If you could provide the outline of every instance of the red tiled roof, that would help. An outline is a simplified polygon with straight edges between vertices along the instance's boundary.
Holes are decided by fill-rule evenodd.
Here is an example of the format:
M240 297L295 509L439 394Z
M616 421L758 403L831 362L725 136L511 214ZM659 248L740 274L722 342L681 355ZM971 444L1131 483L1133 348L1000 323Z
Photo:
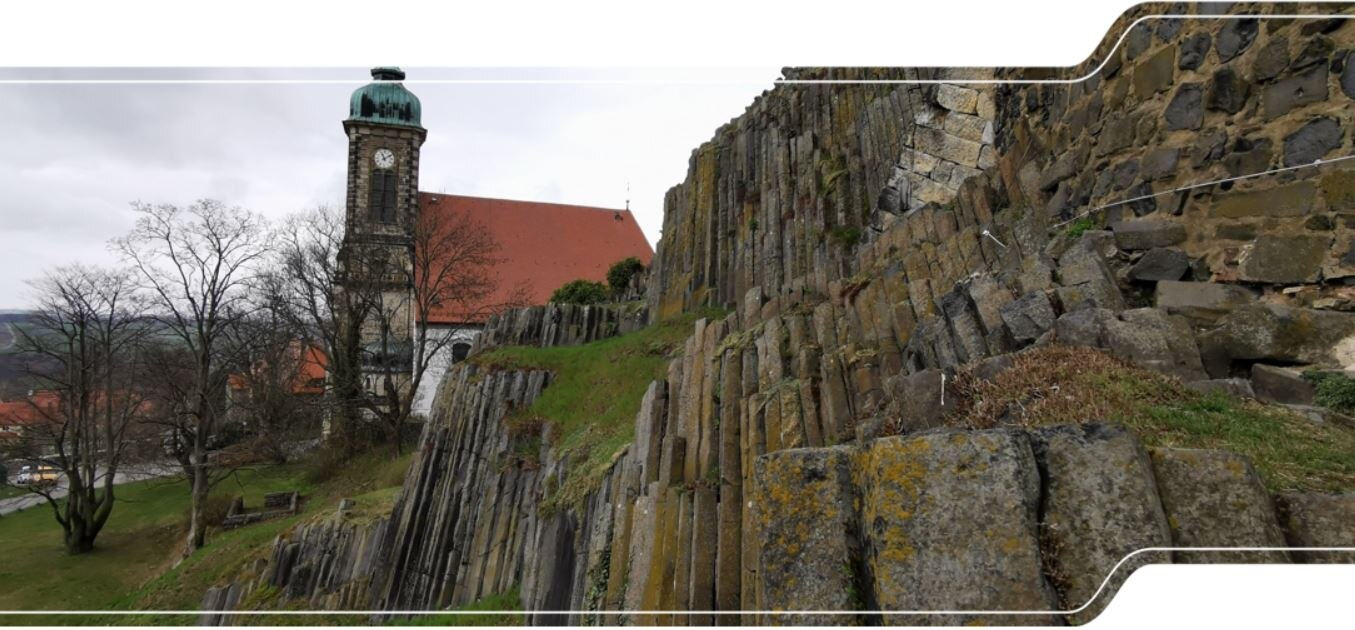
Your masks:
M291 394L319 394L324 392L324 385L314 385L317 379L323 381L327 372L327 358L322 348L312 344L306 346L305 357L301 357L302 341L292 341L288 347L288 357L292 359L301 358L291 385ZM244 391L249 385L250 378L248 374L235 373L228 375L228 387L234 391ZM264 367L261 363L254 368L256 372Z
M420 193L420 212L442 214L457 212L470 213L472 219L486 226L501 249L494 255L504 261L493 270L497 277L497 290L485 305L501 304L507 301L518 286L526 288L528 304L544 304L555 290L568 281L579 279L605 281L607 271L613 263L633 255L647 265L651 262L653 251L630 211L569 205L427 193ZM434 310L427 321L434 324L479 323L458 315L452 305Z
M29 399L14 400L0 403L0 426L15 426L20 427L49 422L60 413L57 406L60 401L59 395L55 392L47 390L35 391Z

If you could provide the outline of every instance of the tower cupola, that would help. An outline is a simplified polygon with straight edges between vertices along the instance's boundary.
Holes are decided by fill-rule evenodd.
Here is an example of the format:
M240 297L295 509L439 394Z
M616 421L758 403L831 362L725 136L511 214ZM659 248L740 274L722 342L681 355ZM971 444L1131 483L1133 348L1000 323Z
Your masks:
M419 99L400 83L407 75L397 67L379 67L371 69L371 75L374 81L354 91L350 98L350 112L347 120L417 128L421 129L421 105Z

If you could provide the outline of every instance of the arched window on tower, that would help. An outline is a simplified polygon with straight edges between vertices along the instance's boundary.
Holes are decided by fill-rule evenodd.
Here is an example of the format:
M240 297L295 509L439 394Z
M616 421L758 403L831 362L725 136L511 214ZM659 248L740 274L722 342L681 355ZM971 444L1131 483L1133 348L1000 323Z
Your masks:
M396 174L394 169L380 169L372 171L371 179L369 207L372 220L381 223L394 223L396 219Z
M454 364L459 363L467 357L472 346L468 343L462 342L457 342L452 347L452 363Z

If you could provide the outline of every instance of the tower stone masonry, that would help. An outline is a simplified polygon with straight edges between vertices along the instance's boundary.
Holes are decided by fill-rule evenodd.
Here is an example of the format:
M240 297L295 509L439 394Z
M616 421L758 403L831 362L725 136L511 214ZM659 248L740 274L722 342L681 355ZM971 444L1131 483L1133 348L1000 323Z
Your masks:
M361 342L364 386L369 394L382 394L388 375L395 386L404 387L409 380L413 325L413 284L414 238L418 214L418 181L420 148L428 134L421 124L421 102L399 82L406 76L400 69L383 67L371 70L374 82L357 89L350 98L349 117L342 123L349 142L345 233L339 255L340 291L359 292L364 312Z

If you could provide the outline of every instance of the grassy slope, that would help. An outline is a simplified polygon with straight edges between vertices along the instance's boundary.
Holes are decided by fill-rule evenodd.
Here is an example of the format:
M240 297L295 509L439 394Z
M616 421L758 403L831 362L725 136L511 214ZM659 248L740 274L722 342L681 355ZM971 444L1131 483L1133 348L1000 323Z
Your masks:
M301 515L227 531L210 530L206 548L173 567L182 538L187 507L187 487L182 481L156 480L119 486L118 503L93 552L79 557L66 554L50 510L35 508L0 519L0 604L0 610L156 610L197 608L207 587L228 580L255 559L265 554L276 536L307 517L332 509L339 498L370 493L371 497L393 494L384 488L399 483L409 458L391 461L383 455L358 458L336 476L318 485L310 482L302 465L268 466L241 472L221 484L214 493L226 498L243 493L247 505L260 505L265 492L298 489L305 498ZM192 624L194 619L169 616L42 617L41 623L87 623ZM0 623L14 624L34 623L34 617L0 617Z
M672 355L692 333L695 321L702 317L717 318L725 315L721 310L709 310L699 313L689 313L629 334L577 346L543 348L531 347L504 347L480 354L471 360L478 364L503 369L542 369L554 371L554 380L534 404L509 421L529 433L536 430L541 422L550 422L556 429L557 440L553 446L568 456L568 461L577 462L556 494L547 501L547 508L569 505L582 499L598 482L616 454L633 440L635 415L650 381L664 378Z
M1234 451L1250 457L1270 490L1296 489L1334 491L1355 489L1355 431L1339 426L1317 424L1283 408L1220 394L1205 395L1189 390L1176 381L1129 365L1091 349L1053 346L1013 355L1014 365L989 382L962 373L957 380L961 415L956 424L979 427L1009 424L1028 426L1081 422L1094 419L1120 423L1135 431L1148 446L1220 449Z

